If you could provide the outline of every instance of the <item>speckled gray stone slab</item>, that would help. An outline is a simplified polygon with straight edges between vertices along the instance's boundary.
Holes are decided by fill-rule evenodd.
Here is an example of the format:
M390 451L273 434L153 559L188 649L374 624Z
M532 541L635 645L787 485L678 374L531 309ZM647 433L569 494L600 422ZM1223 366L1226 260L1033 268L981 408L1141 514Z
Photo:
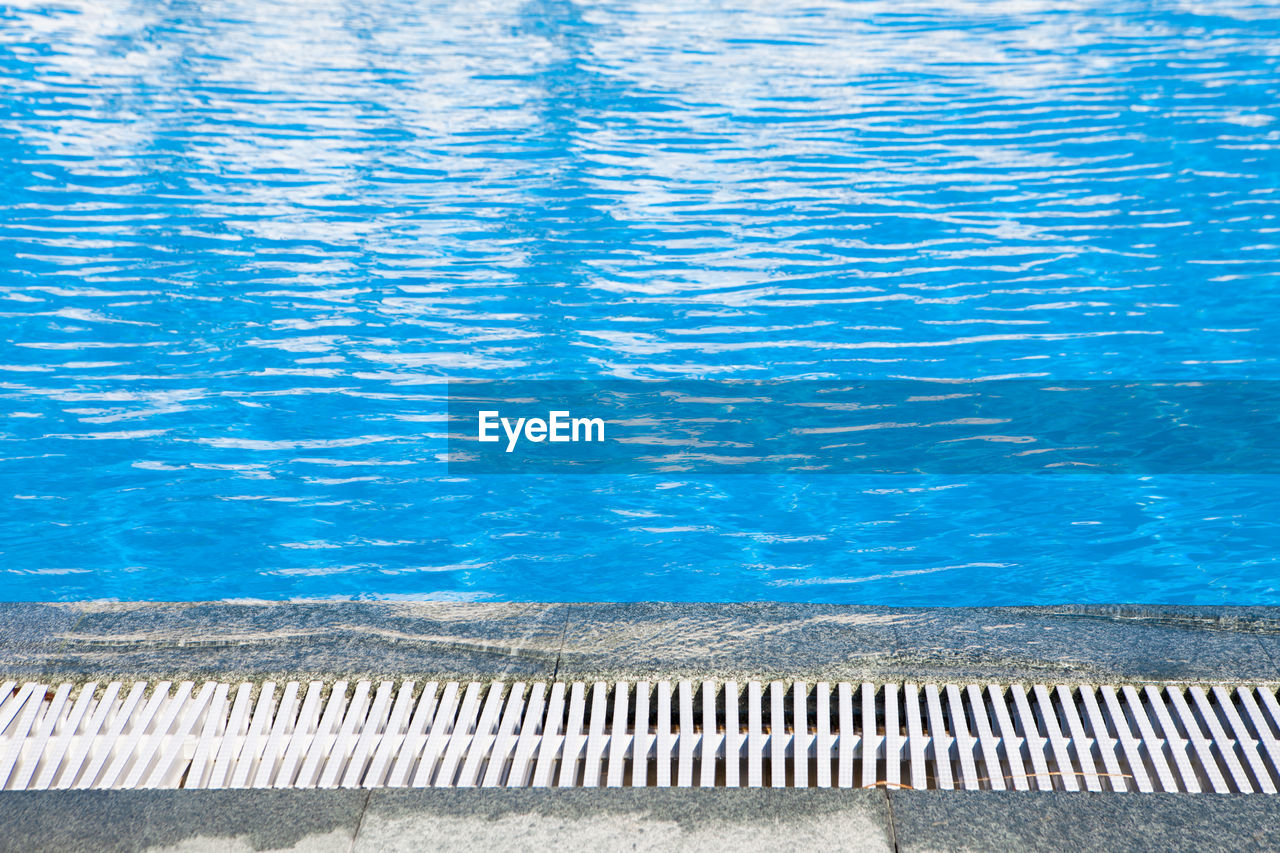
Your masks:
M1074 853L1125 851L1260 851L1280 848L1280 798L1265 795L1101 794L1053 792L927 792L893 791L890 797L898 850L902 853L933 853L937 851L1020 851L1054 853L1068 849Z
M33 603L10 603L0 605L0 674L17 677L39 674L47 669L47 662L55 656L67 632L79 617L79 609L72 605Z
M572 679L613 678L625 673L632 677L797 677L834 672L849 678L872 678L893 664L898 647L895 625L901 617L891 609L832 605L753 603L727 605L685 603L574 604L561 656L560 675Z
M78 605L74 625L59 625L59 643L46 654L44 669L51 677L175 677L220 678L400 676L550 677L554 671L568 610L565 605L546 604L460 605L440 603L262 603L87 603Z
M0 853L177 850L193 853L261 850L328 851L529 851L670 850L685 851L764 850L900 851L906 853L941 851L1251 851L1276 849L1274 828L1280 824L1280 798L1261 795L1101 794L1053 792L934 792L809 789L646 789L451 789L299 791L77 791L0 793Z
M1188 610L1181 613L1160 608L1079 608L926 609L901 612L897 625L901 673L909 677L1012 681L1058 680L1085 681L1276 680L1279 670L1261 640L1280 623L1259 619L1224 622L1212 610L1197 618Z
M240 853L246 851L295 849L325 853L347 853L351 848L369 792L356 790L310 791L241 790L199 791L111 791L0 792L0 851L7 853L125 853L154 850L181 850L189 853Z
M285 603L226 603L0 604L0 677L70 679L190 677L222 679L396 677L619 679L670 678L1041 681L1280 681L1280 608L1152 607L898 608L772 603L716 604L664 603L613 604Z
M843 850L888 853L893 850L886 798L880 791L607 789L548 789L515 791L376 791L370 799L354 851L459 851L599 851Z
M1280 608L1037 607L1015 608L893 608L792 604L574 604L561 656L560 675L566 678L607 678L623 676L795 678L841 680L1146 681L1280 680L1279 657L1267 646L1280 640Z

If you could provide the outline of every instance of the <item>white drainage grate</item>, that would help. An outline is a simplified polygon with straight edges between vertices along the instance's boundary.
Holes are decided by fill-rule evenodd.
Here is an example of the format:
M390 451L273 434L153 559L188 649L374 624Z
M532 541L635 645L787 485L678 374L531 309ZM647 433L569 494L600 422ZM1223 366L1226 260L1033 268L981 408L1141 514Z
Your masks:
M0 789L97 788L270 788L532 786L858 787L1096 791L1275 792L1280 781L1280 709L1273 686L906 685L701 682L469 684L359 681L322 684L141 683L51 687L36 683L0 685Z

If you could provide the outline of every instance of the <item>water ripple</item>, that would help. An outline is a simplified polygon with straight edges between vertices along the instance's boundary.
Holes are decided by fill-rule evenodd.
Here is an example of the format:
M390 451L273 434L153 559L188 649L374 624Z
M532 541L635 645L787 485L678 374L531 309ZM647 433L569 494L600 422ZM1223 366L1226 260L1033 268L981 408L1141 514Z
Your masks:
M449 377L789 378L986 377L1275 378L1280 352L1280 5L1266 0L931 2L533 0L450 2L23 0L0 9L0 505L0 569L7 598L433 595L472 598L786 598L911 603L1147 600L1280 602L1273 486L1264 478L1075 481L746 478L723 481L449 479L443 468L442 382Z

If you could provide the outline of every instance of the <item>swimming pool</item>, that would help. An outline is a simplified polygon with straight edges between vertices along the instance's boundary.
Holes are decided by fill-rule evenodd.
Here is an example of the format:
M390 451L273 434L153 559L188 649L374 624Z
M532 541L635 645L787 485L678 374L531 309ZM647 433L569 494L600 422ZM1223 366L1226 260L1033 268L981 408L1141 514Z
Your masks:
M444 424L446 380L1269 380L1280 370L1280 5L1248 2L686 2L167 2L67 0L0 11L0 323L0 574L4 599L414 598L528 600L774 600L944 605L1103 602L1280 604L1280 502L1275 475L1153 473L1046 477L1030 474L476 474L448 470Z

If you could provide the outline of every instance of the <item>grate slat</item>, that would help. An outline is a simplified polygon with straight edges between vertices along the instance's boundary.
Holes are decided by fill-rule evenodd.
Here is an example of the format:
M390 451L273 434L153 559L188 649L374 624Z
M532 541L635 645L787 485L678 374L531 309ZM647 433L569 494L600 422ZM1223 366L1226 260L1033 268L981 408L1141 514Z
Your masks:
M951 769L951 758L955 740L946 731L945 724L937 685L927 684L925 690L929 717L930 747L935 769L936 787L945 791L955 788Z
M650 686L649 682L640 682L635 689L635 710L632 747L632 787L643 787L647 785L649 747L654 736L649 732L649 706Z
M18 686L17 682L11 680L0 683L0 735L4 734L6 728L18 709L18 705L10 705L15 690Z
M563 734L565 698L565 684L558 682L553 684L541 735L533 778L532 787L546 787L550 785L555 763L559 756L563 742Z
M318 726L323 686L320 681L310 682L297 719L292 725L289 741L280 760L280 765L275 774L272 786L278 788L292 787L296 778L298 769L311 742ZM211 723L225 700L225 685L219 685L218 692L215 696L210 716L207 720ZM210 726L206 725L206 735Z
M282 761L286 734L292 730L297 707L297 700L300 683L291 681L286 683L277 714L263 752L262 758L252 783L252 787L269 787L276 773L278 764ZM212 683L206 683L204 690L212 688Z
M761 717L761 685L757 682L749 682L748 687L748 735L747 742L748 764L748 774L747 787L756 788L763 786L763 759L765 742Z
M878 732L875 695L876 691L875 685L863 682L861 692L862 724L862 735L860 743L861 751L861 787L870 787L877 781L876 762L880 750L881 742Z
M507 780L507 787L521 787L528 784L530 769L530 763L539 743L542 727L543 712L545 703L546 685L542 683L536 683L533 688L520 728L510 771Z
M195 788L204 787L209 770L210 759L218 750L220 739L223 735L227 721L224 713L230 688L229 684L217 684L211 708L206 718L191 765L188 770L186 787ZM294 754L295 762L301 756L307 741L298 737L291 745ZM108 689L118 691L121 685L114 682ZM290 772L289 785L292 785L293 776ZM93 725L95 735L99 726ZM288 787L282 784L277 787Z
M720 754L722 735L717 729L716 706L717 688L713 681L707 680L702 683L703 707L703 720L700 744L700 771L699 786L704 787L714 787L716 780L717 758Z
M740 787L740 777L742 738L739 713L739 690L737 682L729 681L724 686L724 716L725 720L724 753L725 783L726 787Z
M828 682L819 682L815 688L816 718L816 776L815 783L817 787L830 788L832 783L831 775L832 765L831 761L835 748L835 739L831 730L830 686Z
M657 683L657 717L655 751L656 786L661 787L671 787L671 768L674 739L671 726L672 721L671 710L671 684L665 680Z
M926 742L922 727L923 722L920 709L918 684L906 684L904 690L905 711L908 732L907 738L910 755L910 787L915 790L927 789Z
M628 738L629 686L626 682L618 682L615 686L615 699L609 745L608 768L608 778L607 785L612 788L622 787L624 780L626 750L623 739Z
M484 787L497 787L503 783L509 760L515 750L518 739L518 727L524 711L526 685L522 682L515 682L506 697L506 706L491 750L490 757L480 784Z
M410 714L413 705L415 682L407 681L401 684L387 724L374 752L368 771L362 783L363 787L381 786L386 778L391 762L406 736Z
M558 787L572 787L576 785L578 765L586 742L586 736L582 730L585 717L585 684L578 682L573 684L570 697L568 722L565 729L558 783Z
M477 729L477 716L480 711L480 698L483 688L479 682L470 682L465 690L456 717L446 718L432 754L440 756L438 770L423 776L423 786L452 787L456 781L460 764L468 747L474 743L473 739Z
M951 721L951 727L956 739L956 746L960 761L962 784L966 790L978 790L981 786L974 758L974 751L976 740L971 733L963 704L962 694L956 685L946 685L946 691Z
M362 680L357 683L352 699L347 708L334 739L334 744L327 759L324 763L320 781L320 787L330 789L338 787L345 769L355 758L355 752L370 706L370 693L372 686L370 682ZM252 755L242 753L241 761L252 761Z
M7 681L0 688L0 735L12 737L12 733L6 731L12 721L25 704L27 699L36 688L35 683L28 683L20 686L12 681ZM16 687L18 693L14 693Z
M589 728L582 785L587 788L599 785L601 773L601 760L608 745L608 740L605 734L608 692L607 685L603 682L596 682L593 686Z
M448 736L453 733L455 718L458 710L461 685L456 682L449 682L437 702L423 744L410 785L415 788L429 787L435 775L439 760L449 741Z
M677 744L678 750L678 771L676 783L678 787L693 787L693 760L696 743L693 716L692 684L688 681L681 681L678 686L679 700L680 725Z
M838 787L849 788L853 786L853 759L855 751L858 747L858 736L854 728L852 709L852 689L849 683L839 683L838 688L839 722L839 734L837 743L839 754L838 777Z
M808 727L808 690L805 682L795 682L792 695L794 725L792 735L793 787L809 787L808 770L811 741L812 736Z
M884 738L885 767L884 780L886 788L897 789L901 788L901 752L904 740L899 731L899 721L898 684L886 684L883 689L884 710L883 715L885 733Z
M388 709L395 686L393 682L383 681L379 685L367 719L354 745L351 757L344 770L334 776L335 780L340 775L340 786L346 788L359 787L371 760L371 756L379 742L386 736L384 726L388 721Z
M739 787L873 787L951 790L1161 791L1275 794L1280 786L1280 707L1273 685L1039 685L789 682L654 681L650 682L427 682L338 682L328 689L320 682L275 684L166 682L82 686L6 682L0 686L0 788L27 790L79 788L556 787Z
M249 724L253 685L243 682L237 690L236 696L226 730L214 760L211 778L208 782L208 787L215 788L225 787L240 751L243 747ZM311 752L317 763L327 754L327 750L323 753L316 751Z
M767 739L770 762L770 787L786 787L785 739L786 735L785 687L781 681L775 681L770 684L770 732Z
M301 751L301 764L296 780L296 787L311 787L315 785L322 766L335 740L335 733L346 707L346 694L347 682L339 681L334 684L323 710L310 735L307 747Z
M248 734L239 759L232 774L229 787L234 788L249 787L250 775L255 769L271 727L271 723L274 716L274 696L276 684L267 681L261 688L257 705L250 721Z

